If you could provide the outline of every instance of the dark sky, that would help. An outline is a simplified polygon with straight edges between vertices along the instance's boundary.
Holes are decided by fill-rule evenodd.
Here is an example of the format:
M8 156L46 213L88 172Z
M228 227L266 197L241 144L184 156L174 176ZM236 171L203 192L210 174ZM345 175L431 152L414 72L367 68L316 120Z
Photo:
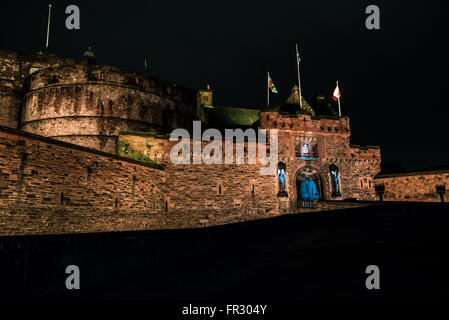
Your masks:
M446 48L448 11L443 0L411 1L336 1L332 0L250 2L246 1L78 1L53 1L50 50L60 56L79 58L88 45L92 45L99 64L114 65L143 72L143 59L148 57L151 73L160 78L198 89L210 83L214 91L215 103L221 105L266 107L266 73L268 69L280 93L271 100L275 103L286 98L296 81L295 42L300 45L302 89L306 99L319 92L331 95L335 85L335 80L339 80L342 93L342 113L351 117L352 143L359 144L380 145L384 161L400 161L407 170L449 163L448 122L449 66ZM28 52L33 52L44 47L48 1L16 1L0 1L0 48ZM70 4L79 5L81 13L81 30L70 31L65 28L65 7ZM372 3L380 7L381 30L372 31L365 29L365 8Z

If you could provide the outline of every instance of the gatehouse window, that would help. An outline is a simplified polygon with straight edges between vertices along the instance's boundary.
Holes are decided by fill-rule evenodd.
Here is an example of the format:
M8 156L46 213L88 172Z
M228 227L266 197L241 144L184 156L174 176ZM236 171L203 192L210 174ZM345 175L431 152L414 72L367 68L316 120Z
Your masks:
M334 165L336 164L331 164L329 167L329 171L331 179L331 193L332 197L337 197L341 196L340 185L340 176L338 166Z
M317 158L318 156L318 144L315 142L310 142L304 141L302 142L301 142L295 146L295 153L296 157L307 159Z

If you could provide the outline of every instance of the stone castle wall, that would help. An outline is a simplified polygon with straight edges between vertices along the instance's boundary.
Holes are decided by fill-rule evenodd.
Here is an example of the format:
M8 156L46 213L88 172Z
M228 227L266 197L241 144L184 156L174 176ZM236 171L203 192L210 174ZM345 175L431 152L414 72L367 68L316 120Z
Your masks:
M436 192L436 185L444 185L447 191L449 184L449 171L438 171L420 172L385 175L379 175L374 179L375 184L383 184L385 188L384 199L386 201L408 201L431 202L440 202L440 197Z
M225 164L225 145L223 141L221 145L223 152L222 164L193 164L193 143L190 139L190 164L173 164L170 158L170 151L177 142L168 139L149 136L139 136L126 133L119 136L119 141L127 146L126 149L120 148L120 155L127 157L132 157L131 151L147 157L153 161L164 166L170 177L170 187L167 193L170 211L189 211L204 212L205 216L217 214L221 211L230 208L239 210L238 216L247 215L272 215L278 213L279 205L276 195L278 191L277 180L275 174L268 176L260 175L260 168L264 166L259 163L257 153L255 164L248 164L248 141L242 146L245 153L242 165L236 165L234 148L234 164ZM207 146L209 142L201 142L201 151Z
M164 210L163 196L166 190L166 172L122 159L117 157L53 140L47 139L0 127L0 235L13 234L88 232L111 230L126 230L133 226L144 225L147 218ZM116 221L116 226L110 223L110 219ZM135 217L132 212L139 212Z
M0 125L17 129L19 124L23 97L27 91L29 86L28 77L31 73L50 67L65 65L72 65L76 63L73 59L61 58L50 55L44 55L26 54L18 52L12 52L4 50L0 50Z
M159 80L149 75L129 71L114 67L91 64L86 60L79 62L69 59L62 59L48 55L26 55L0 51L0 124L12 128L80 145L115 154L116 139L120 131L139 131L162 132L181 127L190 129L196 110L196 92L178 85Z
M158 169L127 159L86 148L6 128L0 126L0 236L9 235L99 232L201 227L203 223L207 225L223 224L272 216L278 212L275 192L276 178L270 177L260 178L257 166L175 166ZM251 193L251 184L255 184L254 193Z
M173 165L170 160L170 150L178 142L137 133L124 133L119 136L120 155L136 159L144 157L154 162L164 165L170 173L173 192L170 196L174 208L194 208L198 210L206 208L222 208L241 204L254 211L297 212L298 189L297 178L299 173L310 169L319 176L323 185L321 199L330 200L359 199L371 201L376 199L373 180L380 170L380 151L378 147L359 147L349 145L349 118L319 120L307 118L309 128L315 128L316 132L306 131L302 126L298 128L287 126L278 131L279 146L278 161L286 164L287 199L278 198L279 187L277 175L267 176L259 175L260 164L256 153L256 164L248 164L249 141L243 143L245 154L244 165ZM316 159L310 160L300 159L296 153L296 146L302 141L307 141L318 145L318 155ZM331 191L330 164L339 167L341 196L334 196ZM275 112L269 112L272 119L283 119ZM193 156L193 146L190 140L191 163ZM232 190L230 194L226 192L220 195L219 190ZM261 118L267 119L266 112L261 112ZM221 144L224 157L225 145L222 140ZM202 142L202 150L210 142ZM328 131L328 127L338 128L338 133L333 129ZM270 151L268 144L264 152ZM305 120L301 119L298 123L303 124ZM267 124L262 122L261 127ZM320 128L325 125L325 130Z
M25 95L21 129L25 131L81 145L110 153L115 153L116 139L120 131L136 131L161 132L179 127L189 128L193 120L195 104L195 92L169 84L164 84L145 75L125 71L112 67L82 64L73 66L53 68L32 74L30 81L30 91Z

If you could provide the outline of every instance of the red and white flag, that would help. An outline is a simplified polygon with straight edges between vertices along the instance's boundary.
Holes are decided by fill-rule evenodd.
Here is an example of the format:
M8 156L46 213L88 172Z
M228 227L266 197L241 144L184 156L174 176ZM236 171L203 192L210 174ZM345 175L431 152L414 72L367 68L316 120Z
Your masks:
M336 102L337 101L340 99L341 95L340 90L337 82L337 85L333 93L333 98Z

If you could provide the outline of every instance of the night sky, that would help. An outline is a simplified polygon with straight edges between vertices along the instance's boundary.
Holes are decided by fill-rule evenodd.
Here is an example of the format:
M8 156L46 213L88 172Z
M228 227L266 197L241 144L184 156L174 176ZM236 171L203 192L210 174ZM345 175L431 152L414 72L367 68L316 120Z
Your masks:
M351 117L352 143L381 146L383 162L400 162L408 170L449 163L448 129L449 111L448 101L449 85L446 21L449 17L444 1L332 1L328 0L251 2L235 1L53 1L50 50L59 56L78 58L91 44L99 64L114 65L142 72L144 57L149 59L150 73L160 78L195 89L211 84L216 105L266 107L266 74L268 70L280 94L271 97L274 104L287 98L297 79L295 53L295 42L300 46L302 90L307 101L316 93L323 93L330 97L338 79L342 93L342 114ZM25 52L34 52L44 47L48 6L48 1L15 1L0 1L0 48ZM65 7L71 4L79 5L81 13L81 29L69 31L65 27ZM380 7L381 30L366 30L365 25L365 8L372 3Z

